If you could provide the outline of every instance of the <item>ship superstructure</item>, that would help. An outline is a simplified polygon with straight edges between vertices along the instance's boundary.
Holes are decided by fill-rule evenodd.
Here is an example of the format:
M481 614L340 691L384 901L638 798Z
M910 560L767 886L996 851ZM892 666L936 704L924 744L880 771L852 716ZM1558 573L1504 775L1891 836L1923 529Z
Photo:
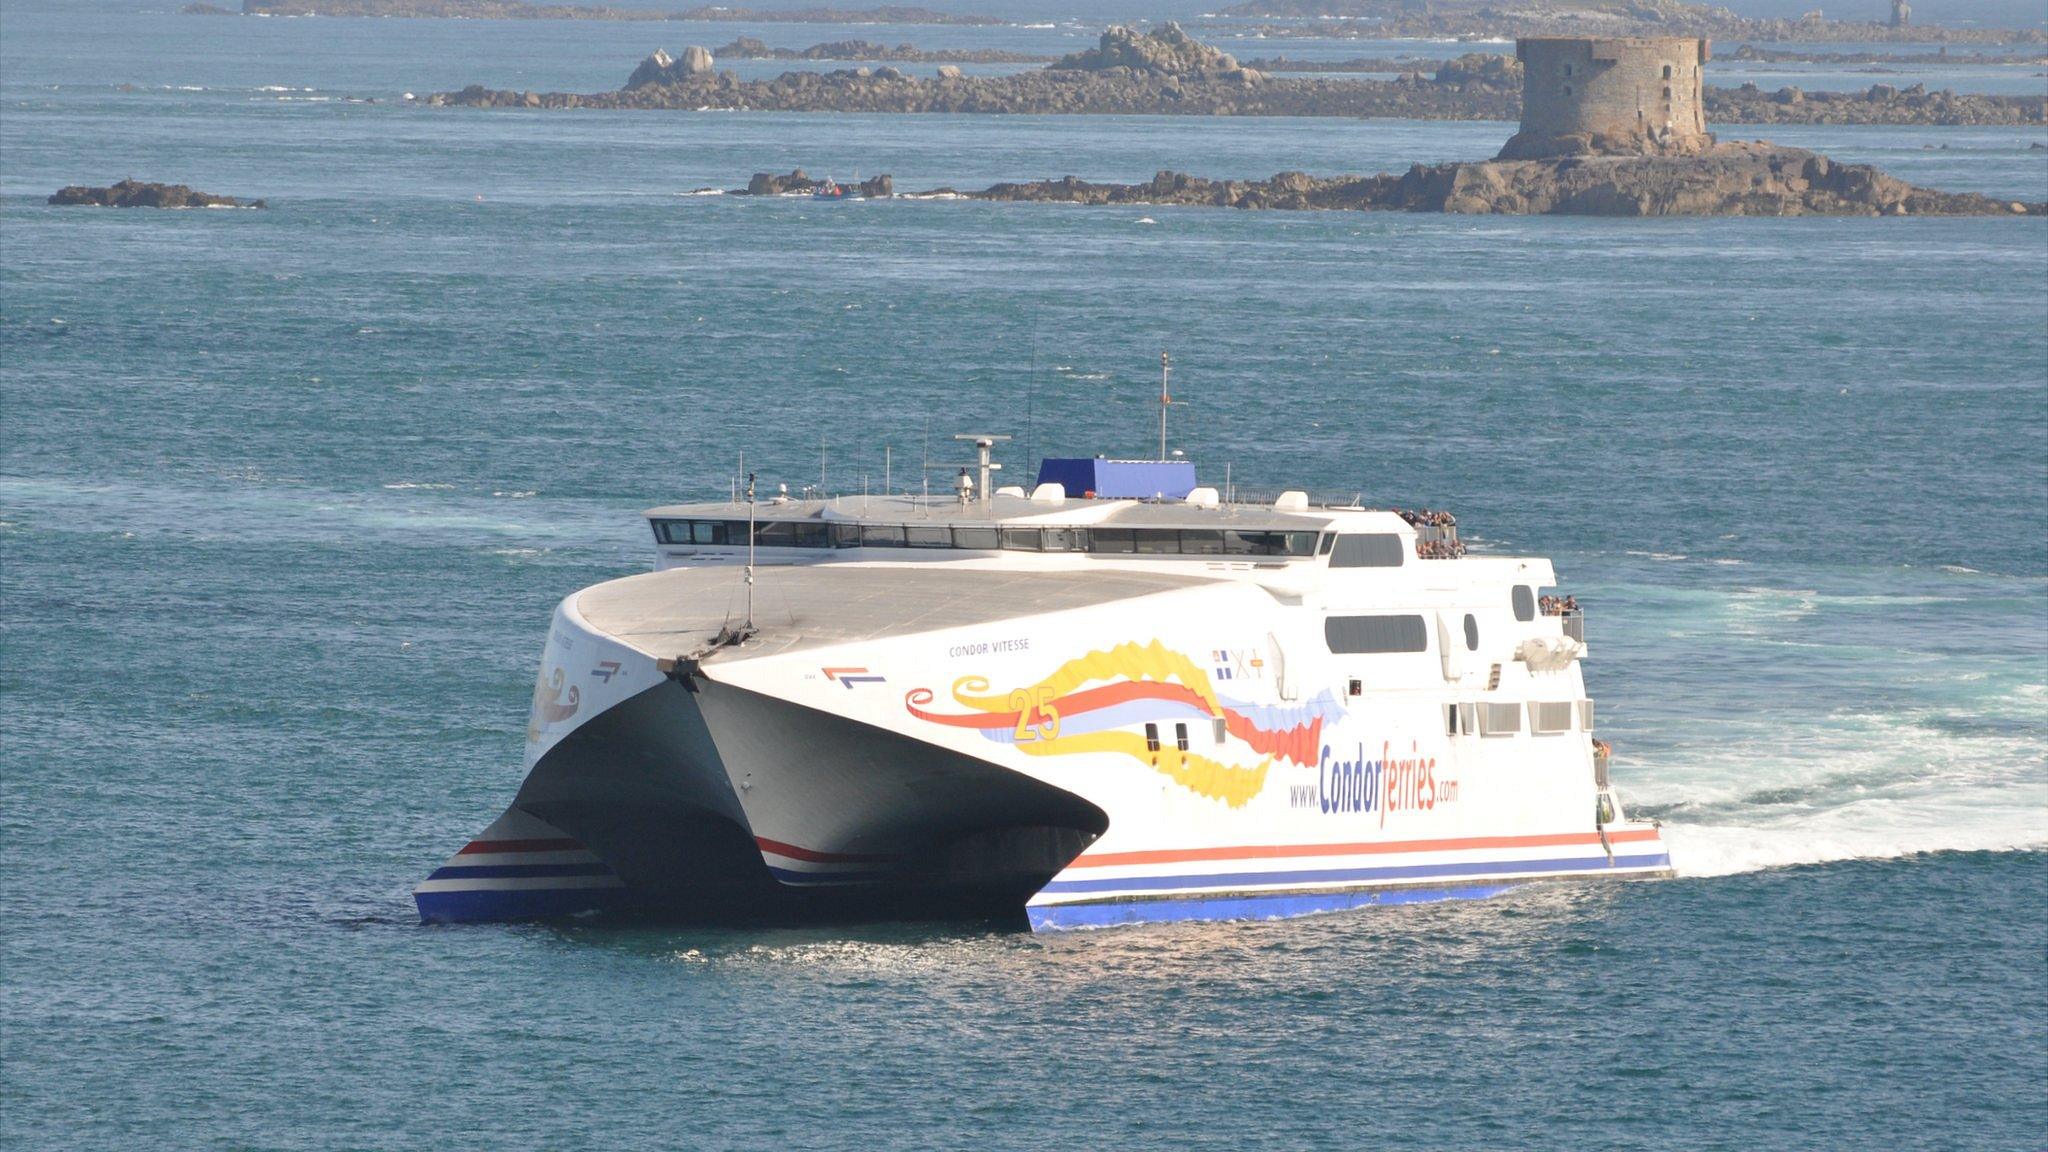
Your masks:
M979 479L963 470L957 494L726 501L649 509L656 570L586 588L561 602L549 632L526 736L527 777L510 809L416 890L422 918L442 922L615 913L726 921L867 917L1021 916L1038 929L1169 919L1262 917L1496 892L1534 879L1664 876L1670 861L1656 824L1628 818L1610 784L1582 674L1584 617L1547 594L1557 580L1546 559L1468 554L1450 517L1313 503L1299 490L1268 501L1225 500L1181 461L1048 460L1035 487L991 490L986 437Z

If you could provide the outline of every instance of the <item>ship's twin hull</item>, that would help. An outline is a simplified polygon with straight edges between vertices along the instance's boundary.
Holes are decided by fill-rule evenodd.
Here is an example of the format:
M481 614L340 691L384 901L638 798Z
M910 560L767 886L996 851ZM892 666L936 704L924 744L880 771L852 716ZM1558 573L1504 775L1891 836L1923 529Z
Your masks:
M424 921L453 922L608 917L719 924L784 924L870 920L988 920L1045 930L1190 920L1269 919L1374 906L1490 896L1533 880L1668 876L1670 861L1655 825L1636 823L1547 834L1180 849L1084 855L1111 820L1090 802L1023 774L931 743L700 677L667 679L591 719L541 757L509 811L421 885L415 896ZM805 844L755 834L756 821L778 829L806 828Z

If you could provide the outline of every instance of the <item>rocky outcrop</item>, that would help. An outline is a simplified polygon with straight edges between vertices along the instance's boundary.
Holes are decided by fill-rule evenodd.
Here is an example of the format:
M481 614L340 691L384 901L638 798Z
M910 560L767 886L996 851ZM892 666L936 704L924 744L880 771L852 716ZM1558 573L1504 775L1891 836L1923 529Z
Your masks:
M828 185L828 180L812 179L800 167L785 176L762 172L754 174L745 189L732 191L733 195L773 196L810 194ZM856 195L870 199L884 199L893 195L893 178L885 173L849 186Z
M1820 154L1759 143L1724 144L1695 157L1629 156L1417 165L1400 175L1314 177L1294 171L1263 181L1213 181L1165 171L1144 185L1094 184L1070 178L1030 183L1002 184L967 195L975 199L1100 204L1193 205L1255 209L1393 210L1482 214L1557 214L1614 216L1981 215L2048 215L2048 203L2024 203L1917 188L1866 165L1836 164Z
M1221 77L1241 70L1235 57L1195 40L1171 20L1154 31L1142 34L1128 26L1113 26L1103 33L1096 48L1067 55L1051 63L1050 69L1062 71L1107 72L1118 70L1160 76L1193 77Z
M263 208L267 204L261 199L246 201L231 197L199 192L185 185L170 185L125 179L108 187L67 186L47 198L47 204L69 206L185 208L198 207L238 207Z
M786 72L771 80L744 81L713 68L707 51L692 72L689 49L680 62L659 51L643 62L618 92L586 94L493 90L480 85L427 97L430 106L557 108L718 109L808 112L1300 116L1330 116L1443 120L1515 120L1521 113L1520 64L1498 54L1471 54L1438 64L1433 75L1413 70L1394 80L1270 77L1212 49L1193 52L1180 44L1186 34L1164 29L1145 37L1112 28L1095 50L1068 57L1046 69L996 76L968 76L945 70L933 80L907 76L890 69ZM1709 122L1777 124L2048 125L2048 97L1968 94L1878 85L1858 93L1765 93L1753 86L1706 89L1704 100ZM1100 67L1069 66L1083 57Z

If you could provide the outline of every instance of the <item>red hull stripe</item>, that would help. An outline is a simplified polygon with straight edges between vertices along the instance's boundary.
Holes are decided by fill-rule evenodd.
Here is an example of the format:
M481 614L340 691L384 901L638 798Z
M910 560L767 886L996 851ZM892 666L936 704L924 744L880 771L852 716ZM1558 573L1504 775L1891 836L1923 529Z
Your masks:
M895 856L881 855L845 854L821 852L765 838L756 837L756 844L761 850L792 859L816 863L892 863L899 859Z
M564 851L579 850L585 847L581 842L572 838L473 841L461 849L457 855Z
M1215 860L1266 859L1377 854L1596 845L1601 842L1598 833L1583 833L1334 844L1250 846L1154 850L1084 855L1070 862L1069 868L1096 867ZM1660 834L1654 829L1612 832L1607 838L1612 844L1657 840Z

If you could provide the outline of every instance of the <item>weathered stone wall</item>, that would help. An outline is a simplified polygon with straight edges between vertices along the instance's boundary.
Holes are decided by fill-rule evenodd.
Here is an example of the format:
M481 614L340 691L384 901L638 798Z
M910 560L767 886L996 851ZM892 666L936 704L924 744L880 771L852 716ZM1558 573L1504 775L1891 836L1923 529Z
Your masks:
M1520 130L1501 155L1506 159L1590 153L1691 153L1711 144L1704 113L1703 74L1709 51L1706 40L1683 37L1615 39L1531 38L1517 41L1517 54L1524 71L1523 109Z

